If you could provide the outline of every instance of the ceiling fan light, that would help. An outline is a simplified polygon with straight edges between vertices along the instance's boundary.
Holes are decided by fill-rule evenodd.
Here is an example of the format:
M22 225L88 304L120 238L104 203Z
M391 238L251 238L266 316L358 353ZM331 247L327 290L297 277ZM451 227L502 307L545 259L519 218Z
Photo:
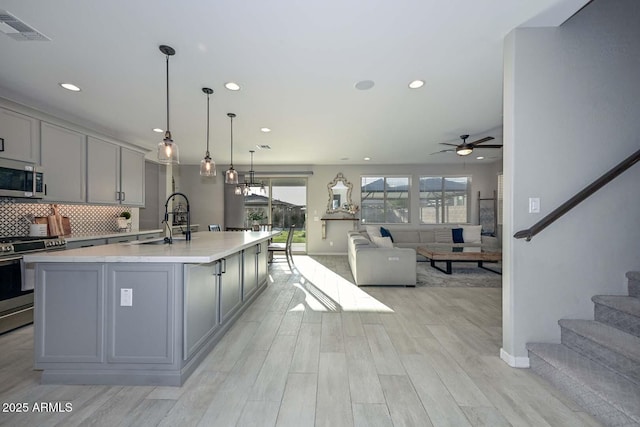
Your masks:
M474 147L469 144L463 144L463 145L456 147L456 154L461 156L465 156L469 155L473 152L473 148Z

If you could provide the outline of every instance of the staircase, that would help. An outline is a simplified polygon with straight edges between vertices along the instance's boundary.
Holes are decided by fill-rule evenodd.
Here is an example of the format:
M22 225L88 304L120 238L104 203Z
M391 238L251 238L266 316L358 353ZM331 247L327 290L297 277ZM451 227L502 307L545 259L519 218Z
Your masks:
M561 328L561 344L527 343L531 369L571 397L581 406L606 426L640 426L640 272L628 272L626 276L628 280L628 296L593 296L595 320L577 320L563 319L558 322Z

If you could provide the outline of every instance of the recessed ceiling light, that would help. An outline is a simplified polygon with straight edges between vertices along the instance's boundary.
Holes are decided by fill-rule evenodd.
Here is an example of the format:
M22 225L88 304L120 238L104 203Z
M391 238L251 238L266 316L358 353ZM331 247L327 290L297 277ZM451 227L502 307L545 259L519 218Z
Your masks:
M482 160L486 158L483 156L478 156L477 158L478 160Z
M159 128L155 128L151 130L153 130L153 132L159 133L163 133L164 131L163 129Z
M70 90L68 91L78 92L82 90L77 86L71 83L60 83L59 85L65 89Z
M355 88L359 90L368 90L372 88L375 84L375 82L371 80L364 80L360 81L355 84Z
M370 161L372 159L369 157L364 157L365 162L366 161Z
M260 132L267 133L271 132L271 129L267 127L262 127L260 130L262 131Z
M411 82L410 82L408 86L412 89L416 89L421 87L426 83L422 80L415 80Z
M228 82L223 86L229 90L233 91L237 91L240 90L240 86L237 83L233 82Z

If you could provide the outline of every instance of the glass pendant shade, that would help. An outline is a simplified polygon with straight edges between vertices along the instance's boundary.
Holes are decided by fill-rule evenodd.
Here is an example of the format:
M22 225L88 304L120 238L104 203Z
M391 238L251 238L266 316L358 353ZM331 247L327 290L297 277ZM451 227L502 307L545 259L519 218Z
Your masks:
M164 139L157 145L157 161L163 164L179 164L179 152L178 145L173 141L170 130L169 123L169 57L175 54L175 50L171 46L161 45L159 48L162 53L166 56L166 105L167 125Z
M167 164L179 164L179 149L177 144L175 144L171 138L171 135L169 131L166 131L164 140L158 143L157 148L157 158L160 163Z
M235 195L241 195L243 194L243 190L242 186L238 185L237 184L234 191Z
M200 163L200 175L208 177L216 176L216 165L209 155L208 151L205 156Z
M236 170L235 170L232 165L225 173L225 183L228 184L232 184L237 185L238 183L238 174Z

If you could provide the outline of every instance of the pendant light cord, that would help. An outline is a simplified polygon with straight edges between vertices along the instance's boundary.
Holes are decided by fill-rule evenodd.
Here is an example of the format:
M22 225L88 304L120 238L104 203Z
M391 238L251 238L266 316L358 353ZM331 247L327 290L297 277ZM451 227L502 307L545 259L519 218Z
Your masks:
M233 116L230 116L230 132L231 150L231 167L233 167Z
M167 132L169 132L169 103L169 55L166 55L166 89L167 109Z
M208 157L209 153L209 118L210 114L209 109L210 102L209 101L210 95L211 94L207 93L207 136L206 140L207 144L206 154Z

